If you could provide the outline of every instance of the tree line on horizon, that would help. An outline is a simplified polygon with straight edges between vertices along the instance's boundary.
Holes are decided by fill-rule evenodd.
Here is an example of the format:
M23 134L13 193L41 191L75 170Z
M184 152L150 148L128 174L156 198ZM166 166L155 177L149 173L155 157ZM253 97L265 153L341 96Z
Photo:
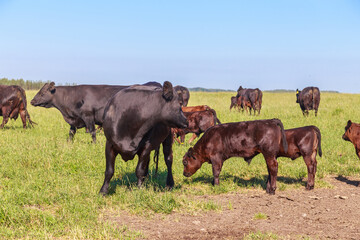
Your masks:
M41 88L44 84L49 83L52 81L43 81L39 80L37 81L29 80L25 80L21 78L19 79L15 79L1 78L0 81L0 85L17 85L21 87L26 90L37 90ZM73 85L77 85L75 84L64 84L68 86ZM63 85L61 84L56 84L59 85Z

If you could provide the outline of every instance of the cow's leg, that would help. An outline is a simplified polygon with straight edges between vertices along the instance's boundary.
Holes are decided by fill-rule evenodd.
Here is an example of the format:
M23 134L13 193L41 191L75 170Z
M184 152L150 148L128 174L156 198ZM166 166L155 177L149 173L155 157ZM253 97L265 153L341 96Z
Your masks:
M147 143L143 150L138 154L138 159L139 157L138 163L136 169L136 175L138 179L137 183L138 187L141 187L148 173L150 158L150 154L151 150L150 145L151 144Z
M306 165L307 166L308 174L308 179L306 187L307 190L312 190L314 187L315 177L317 165L316 156L317 152L315 151L314 151L311 156L305 156L303 157Z
M118 153L114 150L113 146L107 141L106 144L105 151L106 161L106 165L105 176L103 185L100 190L100 193L104 195L108 193L108 189L110 181L114 173L115 161L115 159Z
M92 114L87 114L84 118L84 123L85 121L86 128L88 131L92 136L93 143L96 143L96 131L94 117Z
M357 155L360 160L360 146L356 146L355 148L356 152ZM360 145L359 143L358 145Z
M73 141L74 136L76 132L76 127L72 125L70 125L69 136L69 141Z
M10 113L10 108L5 106L5 107L2 108L2 112L3 118L2 125L1 123L0 128L3 128L6 123L8 122Z
M266 157L266 162L269 175L268 177L267 184L266 192L273 195L274 193L275 195L276 185L277 175L278 169L278 165L277 161L275 157Z
M24 130L26 127L26 110L20 110L20 115L23 125Z
M185 134L182 132L181 131L180 138L180 142L183 143L184 143L186 134Z
M211 160L212 165L213 177L214 175L213 183L214 187L216 185L219 185L219 177L222 167L222 161L220 157L216 157Z
M166 185L169 189L173 188L174 184L174 180L173 178L172 171L173 157L172 146L173 142L171 136L170 138L170 134L164 141L162 144L163 146L163 150L164 158L167 168L167 178Z
M315 117L317 117L317 115L318 109L315 109Z

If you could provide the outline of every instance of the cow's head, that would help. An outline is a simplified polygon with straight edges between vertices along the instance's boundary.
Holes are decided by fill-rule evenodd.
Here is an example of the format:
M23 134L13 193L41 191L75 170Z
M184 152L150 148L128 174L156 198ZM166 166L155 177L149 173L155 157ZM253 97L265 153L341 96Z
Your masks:
M53 82L49 83L46 83L35 96L31 101L31 104L34 106L39 106L43 107L48 108L52 107L52 104L53 96L56 91L55 83Z
M171 83L167 81L165 81L163 87L163 89L162 96L165 101L165 103L163 107L161 112L163 120L172 127L183 128L187 127L188 125L187 120L182 111L181 106L179 102L179 96L174 90Z
M299 103L300 102L299 98L299 94L302 92L297 89L296 90L296 103Z
M345 132L342 137L345 141L351 141L353 129L353 122L352 124L351 120L348 120L347 124L345 128Z
M189 177L193 175L201 166L203 162L202 160L201 162L201 157L196 153L192 147L190 147L187 153L184 155L183 160L184 169L183 174L184 176Z

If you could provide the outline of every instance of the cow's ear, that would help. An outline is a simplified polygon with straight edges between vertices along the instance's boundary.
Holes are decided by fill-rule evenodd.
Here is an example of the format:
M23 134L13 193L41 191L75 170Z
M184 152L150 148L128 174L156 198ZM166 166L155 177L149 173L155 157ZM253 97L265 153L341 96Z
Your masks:
M300 93L299 92L298 88L297 90L296 88L296 94Z
M53 82L52 81L49 85L49 88L48 88L51 93L55 93L56 89L55 87L55 83Z
M163 85L163 96L166 101L171 101L174 96L173 95L173 87L171 83L167 81L165 81Z
M352 123L352 121L350 120L348 120L347 124L349 127Z

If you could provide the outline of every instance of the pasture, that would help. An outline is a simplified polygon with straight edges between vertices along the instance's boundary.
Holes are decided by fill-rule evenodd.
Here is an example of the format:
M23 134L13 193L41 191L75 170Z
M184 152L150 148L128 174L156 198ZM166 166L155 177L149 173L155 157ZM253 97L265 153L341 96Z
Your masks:
M120 238L129 239L146 237L142 232L129 229L126 223L116 224L110 221L108 216L121 214L124 210L133 215L146 217L165 216L174 212L192 215L209 213L215 211L223 211L222 205L218 202L210 199L198 202L198 196L211 196L232 193L240 194L249 189L258 189L264 194L267 175L266 164L261 154L254 158L250 166L241 158L228 159L224 164L220 177L220 186L215 187L211 185L212 175L211 164L205 164L190 178L184 178L183 173L182 157L190 146L196 143L180 145L174 142L173 149L174 162L173 167L175 186L171 191L165 190L166 170L161 151L159 162L159 172L155 177L155 164L151 160L149 176L141 190L136 187L136 177L134 172L137 162L137 157L131 161L125 162L118 156L115 165L115 173L111 183L109 196L103 197L98 194L104 180L105 162L105 135L101 132L97 132L97 144L92 143L90 134L86 134L84 128L77 131L73 142L67 142L69 127L58 110L31 106L30 101L37 91L27 91L28 110L33 121L39 124L32 128L23 130L20 119L10 122L1 130L0 147L0 238L60 239L115 239ZM236 111L229 111L230 97L235 96L236 92L205 93L191 92L189 106L206 104L215 109L221 123L273 118L279 118L283 123L285 129L309 125L314 125L321 129L323 157L317 157L318 163L315 188L332 188L331 184L324 180L325 176L334 175L360 177L360 163L353 146L350 142L341 139L347 120L360 122L360 112L357 107L360 102L360 94L321 93L321 101L317 118L311 110L308 118L303 117L299 105L295 103L295 93L274 93L264 92L261 115L252 116ZM278 158L279 166L277 188L277 195L288 190L297 189L304 191L307 177L307 170L302 158L293 161L285 158ZM258 237L257 233L251 233L247 238ZM187 134L186 142L192 135Z

